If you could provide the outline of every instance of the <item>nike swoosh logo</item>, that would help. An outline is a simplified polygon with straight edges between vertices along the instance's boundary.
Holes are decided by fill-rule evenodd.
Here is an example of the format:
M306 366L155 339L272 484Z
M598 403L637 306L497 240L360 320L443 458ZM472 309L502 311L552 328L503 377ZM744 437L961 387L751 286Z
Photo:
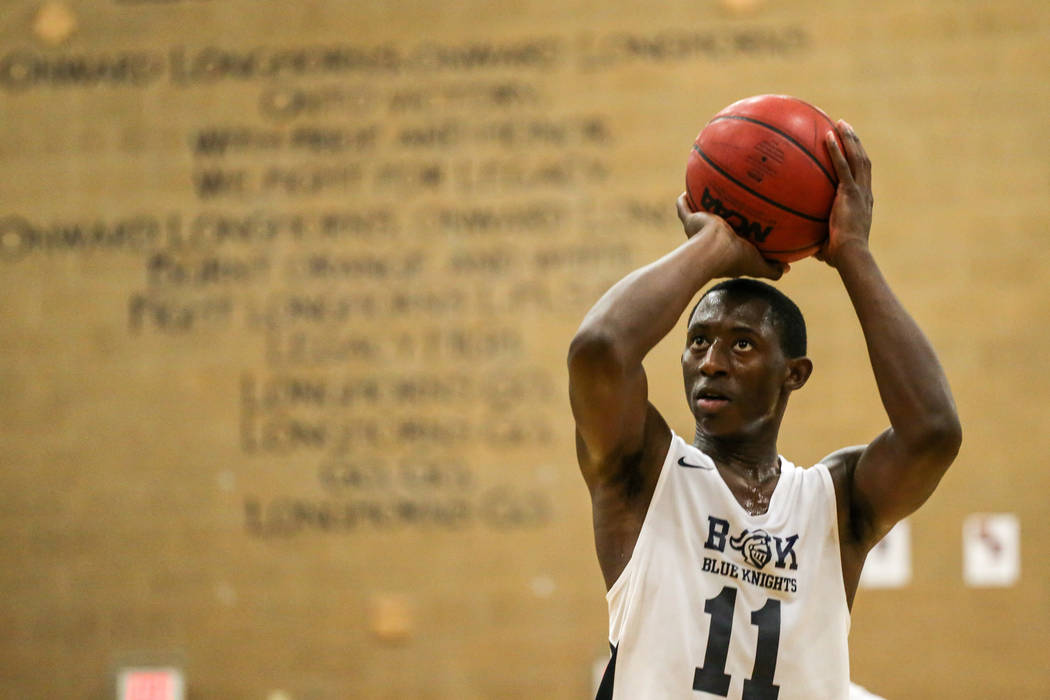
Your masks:
M680 457L677 463L681 466L689 468L710 470L714 468L712 466L693 464L686 462L684 457Z

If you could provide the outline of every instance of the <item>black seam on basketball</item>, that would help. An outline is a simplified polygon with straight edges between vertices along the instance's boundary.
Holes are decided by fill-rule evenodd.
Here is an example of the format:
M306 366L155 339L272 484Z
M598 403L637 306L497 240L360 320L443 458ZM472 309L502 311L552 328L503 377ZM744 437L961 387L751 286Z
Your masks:
M798 98L790 96L785 96L785 98L812 110L813 112L827 121L833 131L835 128L835 124L827 114L821 109Z
M825 175L833 188L837 188L837 181L824 167L820 162L809 150L790 135L774 126L756 119L744 116L736 115L724 115L712 119L711 123L725 119L741 120L761 126L770 130L780 135L789 141L797 147L809 158L810 158Z
M816 217L800 212L794 210L758 192L739 180L735 178L711 160L696 143L693 148L712 168L732 182L753 195L787 212L805 219L819 223L827 223L828 219Z

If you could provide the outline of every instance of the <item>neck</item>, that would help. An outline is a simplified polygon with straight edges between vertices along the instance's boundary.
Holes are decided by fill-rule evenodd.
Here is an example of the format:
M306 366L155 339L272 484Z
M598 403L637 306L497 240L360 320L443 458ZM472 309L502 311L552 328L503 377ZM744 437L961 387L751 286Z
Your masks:
M727 472L739 476L744 482L757 485L779 476L780 470L779 456L776 445L788 398L790 392L784 391L770 411L760 419L753 421L734 435L716 435L704 429L698 419L695 424L694 445L710 456L723 473Z
M753 437L743 439L715 436L701 432L698 425L693 444L710 457L720 468L736 474L753 483L761 483L779 475L780 467L775 439L757 439Z

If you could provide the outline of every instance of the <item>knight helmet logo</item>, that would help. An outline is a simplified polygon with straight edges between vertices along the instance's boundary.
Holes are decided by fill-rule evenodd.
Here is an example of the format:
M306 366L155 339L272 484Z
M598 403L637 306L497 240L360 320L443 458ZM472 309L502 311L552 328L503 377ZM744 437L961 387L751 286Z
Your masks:
M758 529L749 532L746 528L738 536L730 538L730 546L734 549L741 552L745 562L757 569L761 569L770 561L772 554L770 543L771 536L766 531Z

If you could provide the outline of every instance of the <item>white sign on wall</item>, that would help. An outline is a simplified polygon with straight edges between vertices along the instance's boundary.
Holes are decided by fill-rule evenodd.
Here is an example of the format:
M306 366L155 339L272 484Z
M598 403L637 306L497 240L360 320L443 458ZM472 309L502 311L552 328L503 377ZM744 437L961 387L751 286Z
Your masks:
M906 586L912 579L910 522L906 519L897 523L868 553L859 582L862 587L871 588L897 588Z
M1005 587L1014 585L1020 577L1020 524L1017 515L1008 513L990 514L985 512L968 515L963 525L963 554L964 580L967 585L975 587Z

